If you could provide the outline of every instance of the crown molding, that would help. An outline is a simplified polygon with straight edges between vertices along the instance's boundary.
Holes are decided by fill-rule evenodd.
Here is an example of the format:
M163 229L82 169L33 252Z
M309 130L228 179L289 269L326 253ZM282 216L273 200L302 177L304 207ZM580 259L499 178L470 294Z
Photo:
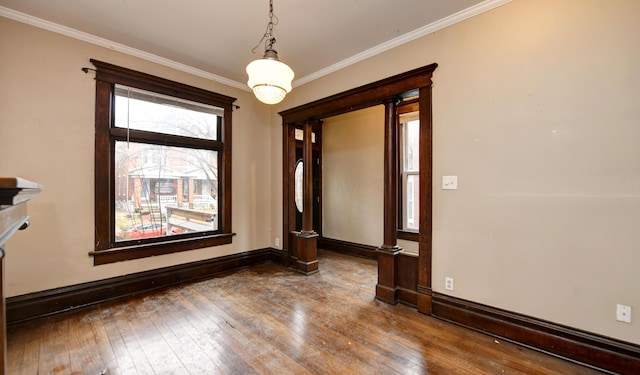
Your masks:
M246 91L250 91L246 84L242 83L220 76L153 54L99 37L71 28L19 12L0 6L0 15L7 18L60 34L96 45L104 47L108 49L136 57L155 63L210 80Z
M118 43L77 30L0 6L0 16L8 18L37 27L136 57L226 85L246 91L250 91L246 84L217 75L153 54ZM294 81L292 87L297 87L384 52L462 21L508 3L513 0L487 0L483 2L408 33L376 46Z
M376 55L432 33L480 14L513 1L514 0L487 0L483 2L437 21L395 38L327 67L316 72L301 78L293 82L293 86L297 87L342 69Z

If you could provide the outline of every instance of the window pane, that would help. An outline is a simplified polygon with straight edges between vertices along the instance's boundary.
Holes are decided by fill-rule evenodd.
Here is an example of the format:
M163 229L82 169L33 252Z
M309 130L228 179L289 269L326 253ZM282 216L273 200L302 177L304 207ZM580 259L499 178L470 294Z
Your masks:
M404 171L408 172L417 171L419 170L419 120L412 120L402 124L404 129L404 136L405 136L403 148L404 152Z
M166 96L124 86L116 85L115 94L115 127L147 131L212 140L218 140L218 126L221 122L224 109L194 102Z
M406 175L406 188L405 190L406 194L405 221L405 229L419 231L419 175Z
M413 111L400 114L400 123L402 127L402 142L401 146L402 154L402 169L401 173L403 186L402 196L403 200L402 212L403 216L402 221L402 229L409 231L419 231L419 111Z
M115 217L116 241L122 241L165 236L191 232L214 231L218 230L218 156L216 151L164 146L122 141L117 141L115 155L115 178L116 212Z

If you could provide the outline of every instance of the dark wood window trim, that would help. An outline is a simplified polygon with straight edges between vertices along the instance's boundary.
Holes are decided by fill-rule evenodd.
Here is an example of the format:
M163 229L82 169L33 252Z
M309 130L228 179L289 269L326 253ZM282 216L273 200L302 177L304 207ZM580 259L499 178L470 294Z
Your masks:
M231 243L234 234L231 228L231 130L233 102L237 99L202 89L92 59L92 64L96 67L95 162L95 250L89 253L94 259L96 265L221 245ZM215 144L219 162L218 171L219 187L218 208L219 226L217 231L185 234L170 239L142 240L135 242L116 243L114 219L115 215L114 194L115 179L114 174L114 149L115 139L122 130L112 128L114 90L115 84L127 86L222 108L224 112L219 139ZM161 144L171 145L176 136L165 136L159 135L149 140ZM131 135L136 136L135 132L131 130Z
M419 240L419 233L417 232L406 231L399 229L398 228L397 235L398 239L406 240L411 241L418 242Z

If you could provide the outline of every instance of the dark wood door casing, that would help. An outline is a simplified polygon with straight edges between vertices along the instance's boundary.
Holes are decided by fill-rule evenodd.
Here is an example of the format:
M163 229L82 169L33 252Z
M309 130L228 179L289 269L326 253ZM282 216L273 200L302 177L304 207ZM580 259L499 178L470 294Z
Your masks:
M382 104L386 101L418 96L420 115L420 190L419 255L417 275L418 280L418 310L428 314L431 310L431 266L432 250L431 246L432 230L431 214L432 196L431 192L432 184L431 168L432 164L432 143L431 89L433 73L437 67L435 63L406 72L299 106L278 113L283 117L283 243L284 254L288 252L292 245L288 237L290 232L295 230L294 174L296 159L295 128L309 122ZM386 223L397 223L398 211L384 214L393 216L384 219ZM392 277L394 285L399 285L396 275L378 275L384 278ZM397 225L387 229L385 224L385 232L397 231ZM384 268L395 269L394 266Z

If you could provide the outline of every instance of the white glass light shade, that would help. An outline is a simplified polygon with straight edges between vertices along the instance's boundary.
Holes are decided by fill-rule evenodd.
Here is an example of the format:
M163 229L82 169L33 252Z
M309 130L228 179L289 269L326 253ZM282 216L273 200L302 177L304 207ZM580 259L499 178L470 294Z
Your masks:
M245 68L249 77L248 81L248 85L253 91L255 96L262 102L268 104L276 104L283 100L285 96L292 88L291 83L294 77L294 72L289 66L275 59L265 58L253 61Z

